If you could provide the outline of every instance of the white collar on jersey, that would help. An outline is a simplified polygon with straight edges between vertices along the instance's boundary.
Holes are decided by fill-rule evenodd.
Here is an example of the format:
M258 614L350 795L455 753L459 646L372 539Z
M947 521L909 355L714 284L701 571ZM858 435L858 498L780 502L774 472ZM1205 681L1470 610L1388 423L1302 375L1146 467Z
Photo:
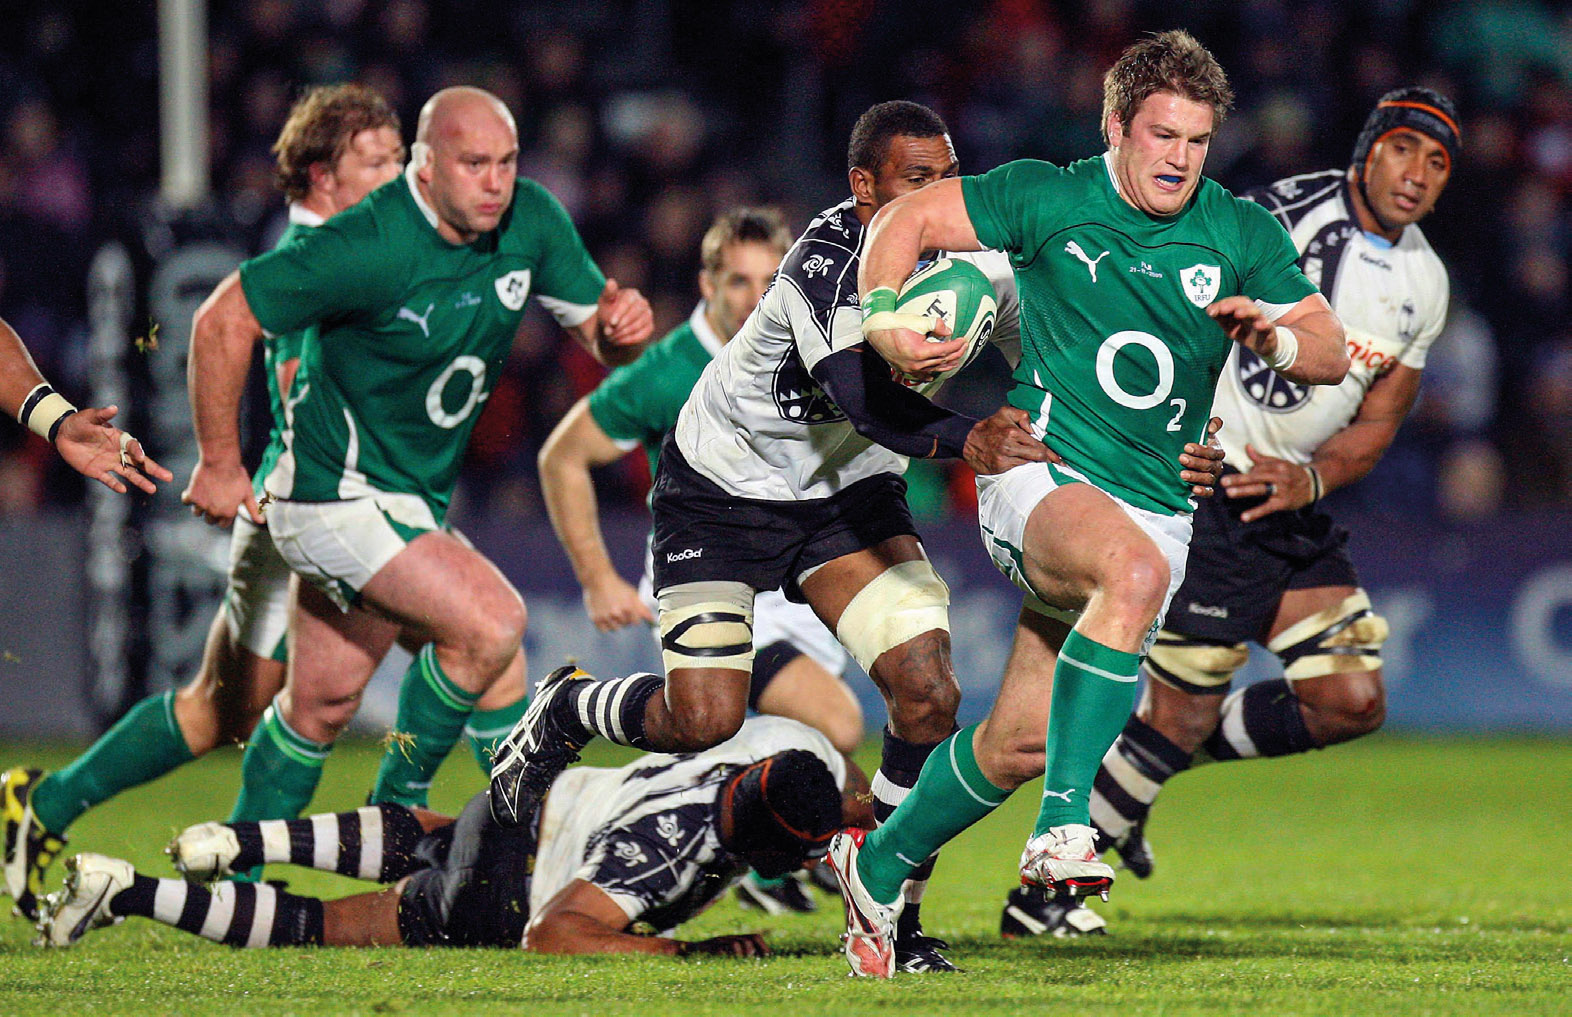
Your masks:
M439 230L439 220L434 210L424 198L419 189L417 181L415 164L412 159L404 171L404 177L416 205L423 215L430 226L435 230Z
M700 300L690 316L689 323L693 329L701 345L710 355L712 359L720 352L724 345L718 334L711 326L706 316L708 306L706 301Z
M326 222L326 218L308 208L300 202L291 202L288 206L288 220L290 224L316 228Z

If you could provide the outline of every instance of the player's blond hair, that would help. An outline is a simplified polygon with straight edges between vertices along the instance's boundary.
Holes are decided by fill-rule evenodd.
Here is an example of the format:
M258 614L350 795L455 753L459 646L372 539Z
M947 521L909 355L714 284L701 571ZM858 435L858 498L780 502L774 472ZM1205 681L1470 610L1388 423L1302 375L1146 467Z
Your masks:
M275 156L275 182L291 202L304 200L310 192L310 166L316 163L335 163L348 149L352 139L362 131L384 127L400 130L400 119L384 98L373 89L356 83L312 87L295 103L272 149Z
M793 238L781 212L771 207L738 207L720 214L704 235L701 244L701 265L704 270L713 274L720 270L725 247L738 243L763 243L773 248L782 256L790 246Z
M1182 30L1171 30L1149 36L1127 47L1103 77L1102 131L1107 132L1110 115L1117 114L1126 133L1143 102L1153 94L1167 90L1194 102L1209 104L1214 112L1214 130L1221 125L1233 104L1234 95L1225 73L1215 57L1190 34Z

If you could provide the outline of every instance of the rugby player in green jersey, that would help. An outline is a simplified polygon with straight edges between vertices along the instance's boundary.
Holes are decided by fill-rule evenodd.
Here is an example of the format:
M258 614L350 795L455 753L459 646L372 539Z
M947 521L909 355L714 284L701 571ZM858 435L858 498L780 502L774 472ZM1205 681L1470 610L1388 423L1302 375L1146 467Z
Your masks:
M288 621L289 570L277 554L265 528L240 515L233 528L227 591L211 623L199 672L184 688L155 694L135 705L87 751L61 770L46 775L36 769L17 767L0 776L0 816L4 823L6 888L22 913L31 915L45 870L64 845L66 828L84 812L125 790L154 779L223 744L245 742L284 681L284 639ZM289 204L289 225L278 243L285 246L398 175L405 155L397 116L379 94L360 85L342 84L311 89L293 106L275 144L276 178ZM256 491L283 449L284 401L297 368L304 331L280 333L264 346L264 370L274 426L255 479ZM237 803L233 819L273 818L295 808L287 781L254 781L250 794ZM522 699L523 673L516 680L514 699Z
M374 667L401 633L425 643L405 677L404 691L422 698L421 721L430 744L454 742L476 706L518 655L526 616L520 595L488 560L442 527L464 447L510 349L528 297L533 294L575 338L608 364L632 360L650 335L652 319L647 300L600 275L561 204L535 182L516 178L517 136L512 116L496 97L475 88L449 88L435 94L421 110L411 164L401 178L293 244L247 262L214 290L194 320L190 367L192 412L201 455L183 499L211 523L228 526L242 507L260 519L261 509L238 459L238 400L251 350L263 336L311 327L289 401L290 423L281 453L264 480L270 536L287 564L300 576L287 681L269 716L279 769L307 799L319 778L321 761L354 712Z
M1269 213L1200 176L1209 145L1233 98L1224 73L1210 54L1186 33L1174 30L1132 44L1104 78L1105 155L1062 168L1035 161L1012 162L980 176L941 181L892 202L875 217L859 274L865 336L895 367L912 373L946 369L961 351L959 342L930 343L894 310L896 292L924 250L1002 249L1010 254L1021 296L1022 352L1008 401L1030 413L1034 430L1064 462L1032 463L977 480L982 537L997 566L1027 594L1003 682L989 719L960 731L930 755L916 786L887 823L866 837L852 830L837 837L829 856L843 882L848 914L847 956L855 973L888 976L902 881L918 861L1001 804L1015 787L1047 773L1039 817L1022 857L1021 882L1048 895L1106 893L1114 871L1097 858L1087 799L1099 763L1133 707L1139 664L1184 568L1190 529L1190 491L1172 466L1184 442L1200 440L1217 379L1233 342L1244 344L1284 376L1300 384L1336 384L1348 370L1342 325L1298 266L1294 244Z

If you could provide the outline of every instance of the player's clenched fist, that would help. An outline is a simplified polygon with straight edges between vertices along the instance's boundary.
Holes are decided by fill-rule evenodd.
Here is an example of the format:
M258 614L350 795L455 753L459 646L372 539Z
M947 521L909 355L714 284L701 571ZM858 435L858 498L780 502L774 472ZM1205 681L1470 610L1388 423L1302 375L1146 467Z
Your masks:
M186 489L181 496L182 503L189 505L193 513L213 525L229 529L242 505L252 520L258 523L265 521L255 497L250 478L240 463L222 466L199 460Z

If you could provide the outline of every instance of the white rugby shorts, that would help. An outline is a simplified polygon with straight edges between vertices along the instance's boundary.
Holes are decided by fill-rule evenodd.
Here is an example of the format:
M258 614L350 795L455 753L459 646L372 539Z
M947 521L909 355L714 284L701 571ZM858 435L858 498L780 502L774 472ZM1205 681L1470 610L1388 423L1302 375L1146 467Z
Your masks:
M1026 463L996 475L977 475L976 480L979 522L983 544L998 569L1025 593L1025 607L1074 626L1082 609L1065 609L1046 604L1031 588L1024 573L1023 552L1027 520L1034 509L1049 493L1068 483L1084 483L1096 487L1081 474L1067 466L1042 463ZM1114 495L1103 491L1152 539L1169 563L1170 579L1163 605L1142 647L1143 655L1149 650L1171 602L1184 578L1192 529L1191 515L1164 515L1134 506Z
M241 512L234 520L231 537L228 582L223 608L230 636L241 647L259 657L283 661L285 657L285 641L289 620L289 590L290 568L276 549L267 528L253 523Z
M419 495L380 493L372 496L332 502L276 501L268 508L269 530L279 553L291 569L326 593L343 611L354 605L366 584L416 537L439 528L428 504Z

